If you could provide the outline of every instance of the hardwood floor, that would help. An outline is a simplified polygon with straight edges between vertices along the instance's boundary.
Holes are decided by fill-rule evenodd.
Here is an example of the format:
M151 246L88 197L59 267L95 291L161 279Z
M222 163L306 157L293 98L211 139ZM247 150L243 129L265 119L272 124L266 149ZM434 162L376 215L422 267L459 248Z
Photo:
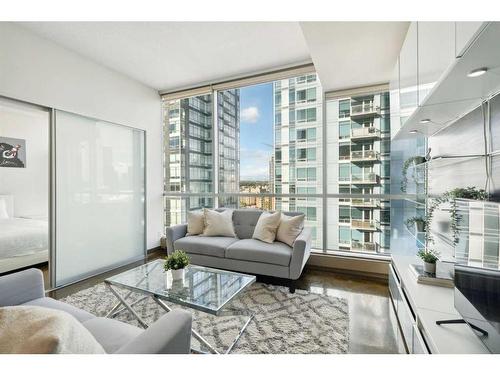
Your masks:
M313 293L320 293L347 299L349 304L349 353L397 353L397 342L394 330L395 318L389 297L387 281L367 278L360 276L315 269L306 269L296 285L297 289L307 290ZM61 298L101 282L108 277L134 267L145 262L138 262L69 286L50 293L53 298ZM148 256L148 261L164 256L161 250L152 253ZM44 275L48 272L45 266Z

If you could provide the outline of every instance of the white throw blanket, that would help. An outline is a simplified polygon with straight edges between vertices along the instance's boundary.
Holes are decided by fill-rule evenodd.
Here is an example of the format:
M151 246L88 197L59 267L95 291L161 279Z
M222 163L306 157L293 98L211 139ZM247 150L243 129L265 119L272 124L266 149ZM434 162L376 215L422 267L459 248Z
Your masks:
M71 315L65 312L48 308L29 306L14 306L0 308L0 353L21 354L105 354L104 350L87 329Z

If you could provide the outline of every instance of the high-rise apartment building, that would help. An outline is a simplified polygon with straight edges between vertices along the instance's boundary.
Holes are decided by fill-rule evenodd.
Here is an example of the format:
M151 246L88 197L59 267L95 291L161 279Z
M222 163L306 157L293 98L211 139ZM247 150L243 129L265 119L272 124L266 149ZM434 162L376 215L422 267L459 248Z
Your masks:
M212 95L204 95L182 99L164 101L165 165L165 191L194 193L201 195L182 198L167 198L165 204L166 226L186 221L185 214L188 210L204 207L214 207L213 192L214 145L212 117L214 108ZM239 181L239 90L235 89L217 93L217 114L218 148L217 163L219 170L219 192L238 192Z
M327 101L327 122L328 164L330 180L329 193L369 195L390 193L390 113L389 92L363 94L350 97L341 97ZM390 236L390 201L371 197L354 197L352 198L339 198L337 202L328 206L329 213L328 224L329 232L337 234L329 236L328 248L336 248L353 251L380 253L388 251Z
M322 115L322 88L316 73L273 82L274 102L274 190L275 194L322 194L322 130L323 126ZM322 212L321 203L318 198L301 196L303 197L276 197L276 209L284 211L300 211L306 214L306 225L312 228L313 233L314 247L322 248Z

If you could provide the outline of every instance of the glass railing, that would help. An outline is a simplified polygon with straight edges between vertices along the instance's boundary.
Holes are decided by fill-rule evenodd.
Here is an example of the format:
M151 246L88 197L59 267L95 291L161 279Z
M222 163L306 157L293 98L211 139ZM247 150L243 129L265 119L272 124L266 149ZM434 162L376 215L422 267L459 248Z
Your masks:
M378 220L370 219L352 219L351 222L351 226L353 229L372 230L377 230L380 228L380 224Z
M352 241L351 245L351 249L355 251L378 252L377 251L377 244L373 242L366 242Z
M352 198L351 201L351 205L359 207L377 207L380 205L380 201L376 199L366 198Z
M365 103L352 105L351 108L351 117L353 117L359 115L369 114L373 113L377 113L380 111L380 107L376 106L375 106L373 102L367 102Z
M379 180L379 176L377 174L373 173L366 173L364 174L356 175L352 175L350 179L351 183L371 184L377 184Z
M374 127L369 127L355 128L351 129L351 138L375 137L380 137L380 130Z
M359 160L373 160L375 161L380 159L380 155L378 151L370 150L365 150L361 151L353 151L352 150L350 159L354 161Z

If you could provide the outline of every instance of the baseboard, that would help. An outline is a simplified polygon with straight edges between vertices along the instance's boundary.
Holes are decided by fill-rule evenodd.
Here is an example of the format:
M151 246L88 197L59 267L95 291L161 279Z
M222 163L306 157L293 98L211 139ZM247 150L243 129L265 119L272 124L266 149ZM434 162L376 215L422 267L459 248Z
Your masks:
M333 255L311 254L310 258L306 266L307 268L333 271L341 273L345 273L372 278L387 280L390 261L388 260L384 260L360 258L337 256Z

